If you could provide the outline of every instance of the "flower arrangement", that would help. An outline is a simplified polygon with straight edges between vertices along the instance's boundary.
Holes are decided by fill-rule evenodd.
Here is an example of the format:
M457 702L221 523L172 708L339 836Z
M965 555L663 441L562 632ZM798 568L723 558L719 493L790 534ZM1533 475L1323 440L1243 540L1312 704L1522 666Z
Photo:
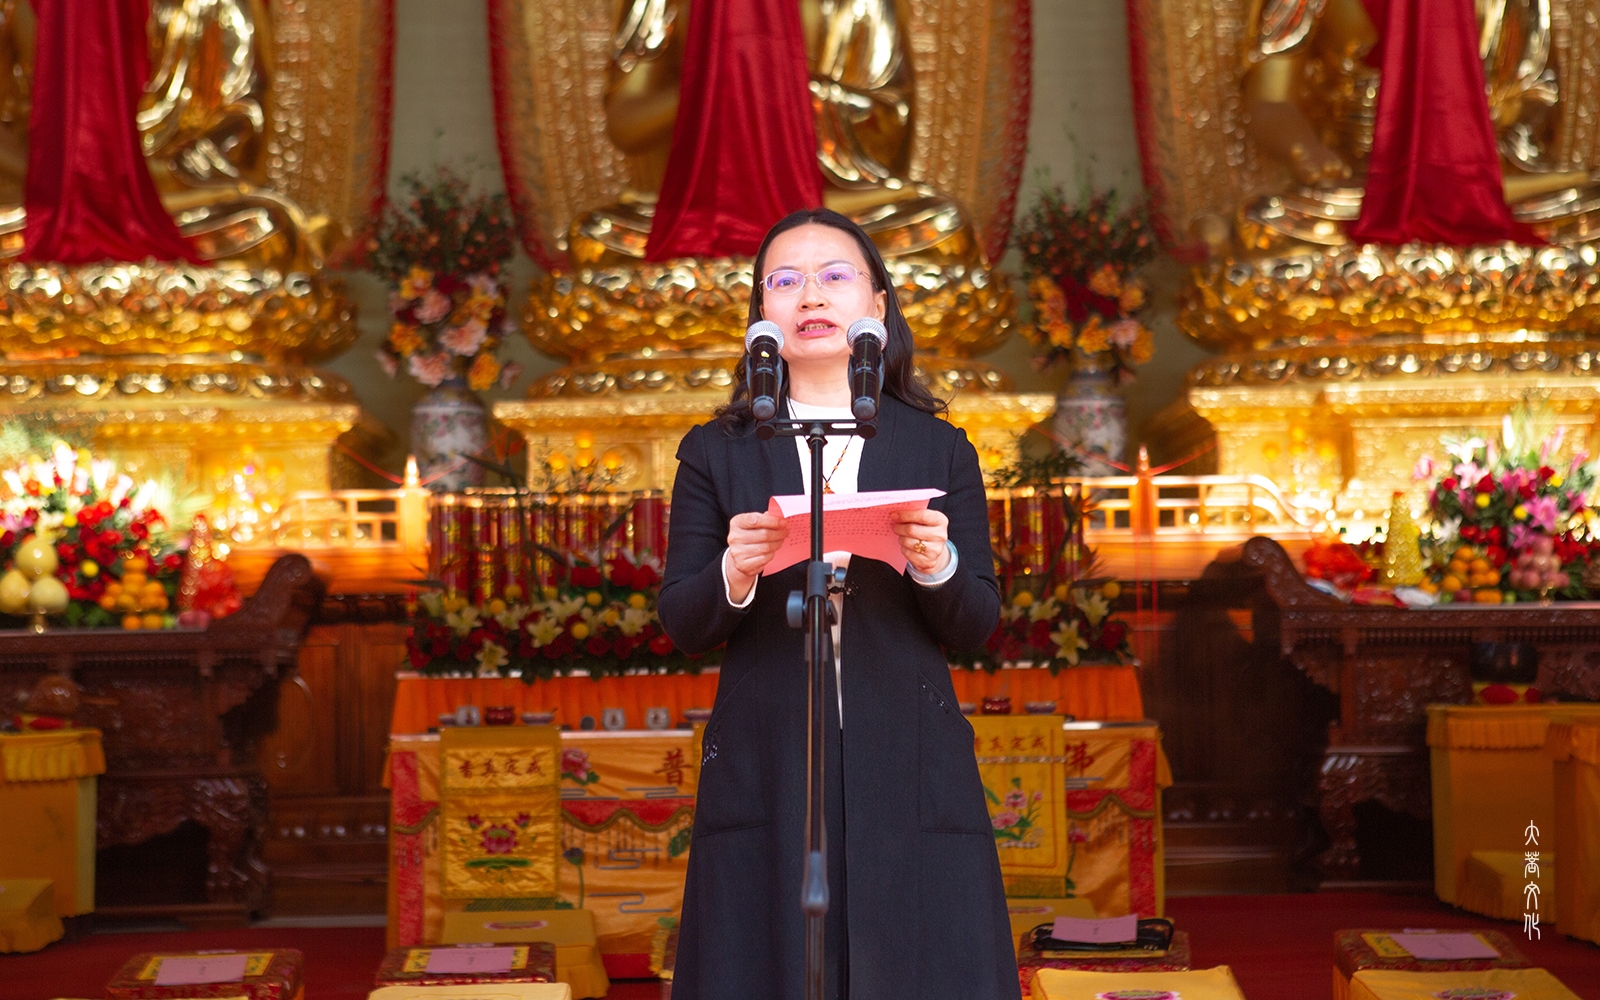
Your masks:
M1596 471L1583 452L1564 462L1556 460L1565 432L1551 429L1541 408L1525 405L1503 419L1499 441L1477 438L1445 440L1444 448L1450 459L1441 464L1425 456L1413 472L1418 480L1438 476L1427 498L1434 526L1426 545L1434 568L1423 588L1438 593L1440 600L1493 604L1553 596L1579 599L1590 592L1583 579L1600 548L1590 498L1596 484Z
M505 195L472 195L465 180L443 168L428 180L413 173L402 180L410 195L402 208L390 205L367 244L366 266L389 282L392 323L386 342L376 355L380 365L392 379L402 367L426 387L463 383L474 392L511 384L521 372L515 363L502 365L497 355L507 323L506 296L501 271L514 249L514 230Z
M1031 590L1018 589L1002 607L1001 620L981 652L950 651L951 663L993 672L1008 662L1028 662L1046 666L1054 674L1065 668L1090 663L1122 663L1131 657L1127 624L1111 615L1111 606L1122 591L1116 580L1059 583L1046 596L1036 597Z
M527 600L520 587L509 585L502 596L479 606L458 594L433 591L420 596L407 643L409 666L425 675L470 674L481 676L520 676L525 683L582 670L594 677L623 674L636 668L694 673L721 660L717 652L692 657L678 650L661 627L655 604L660 578L660 563L617 556L602 568L598 560L576 561L566 567L559 584L546 586Z
M9 567L0 581L0 611L19 615L33 609L61 612L67 625L89 627L121 625L125 629L171 628L179 624L175 610L186 555L180 542L168 533L169 522L158 503L171 500L154 480L137 486L130 477L116 472L112 461L96 459L87 451L56 440L45 457L32 456L0 472L0 546ZM58 581L65 593L48 607L36 600L30 609L26 587L31 577L36 588L48 578Z
M1035 364L1042 369L1064 361L1092 370L1110 370L1122 384L1133 380L1135 366L1149 361L1154 353L1152 332L1137 318L1146 304L1146 288L1135 273L1155 256L1147 205L1142 201L1120 208L1115 191L1086 192L1078 202L1069 202L1060 187L1046 189L1022 221L1016 241L1023 255L1023 268L1034 310L1034 323L1023 330L1035 348Z

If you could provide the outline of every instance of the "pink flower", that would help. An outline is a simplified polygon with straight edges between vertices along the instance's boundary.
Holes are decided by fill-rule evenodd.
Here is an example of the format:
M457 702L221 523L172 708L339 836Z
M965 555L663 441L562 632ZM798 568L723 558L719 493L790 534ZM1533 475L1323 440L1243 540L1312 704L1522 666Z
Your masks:
M1032 802L1037 803L1042 802L1044 798L1044 795L1042 791L1036 791L1032 793L1031 800Z
M518 362L506 362L502 369L499 379L499 388L503 390L509 389L521 375L523 368Z
M1137 340L1141 327L1137 320L1130 319L1124 319L1110 325L1108 329L1109 338L1114 345L1123 349L1131 348Z
M484 829L481 836L481 849L487 854L495 855L502 854L510 854L515 850L517 842L516 832L504 824L495 824Z
M1412 475L1414 482L1432 478L1435 471L1435 462L1431 455L1424 455L1418 459L1414 467Z
M407 372L427 387L436 387L452 374L452 368L449 356L441 352L437 354L413 354L408 360Z
M487 336L487 328L481 320L472 319L460 326L447 329L439 337L440 344L453 353L465 357L474 355L483 344Z
M451 311L452 305L450 298L435 289L430 289L423 297L416 309L414 314L418 322L424 324L430 324L440 321Z
M1016 825L1020 820L1019 814L1013 811L1007 810L995 815L991 821L992 825L995 830L1003 830Z
M499 292L499 285L495 278L486 274L474 274L466 277L466 282L476 293L488 297L496 296Z
M1005 805L1010 809L1020 809L1026 805L1027 801L1027 795L1018 789L1009 793L1005 799Z
M1553 532L1559 512L1555 499L1549 496L1540 496L1526 501L1525 505L1527 509L1530 523L1542 529L1546 532Z
M386 351L380 349L374 353L379 366L385 373L391 379L395 378L398 372L398 361L394 356Z
M589 772L589 756L587 752L580 749L571 748L562 750L562 759L561 768L563 776L570 776L575 780L581 783L585 781Z

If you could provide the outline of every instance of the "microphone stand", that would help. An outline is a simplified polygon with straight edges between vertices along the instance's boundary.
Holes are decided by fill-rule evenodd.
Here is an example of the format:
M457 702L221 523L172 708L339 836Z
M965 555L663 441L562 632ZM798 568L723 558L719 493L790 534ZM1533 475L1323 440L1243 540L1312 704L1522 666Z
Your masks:
M833 616L828 590L839 580L831 563L823 562L823 450L829 433L872 438L877 431L876 421L774 419L757 424L756 435L764 439L775 437L806 437L810 454L811 538L804 590L789 594L787 613L789 627L805 630L809 682L807 700L809 721L808 737L806 842L800 906L806 916L806 1000L824 1000L825 918L829 905L825 811L825 688L826 670L834 669L831 627Z

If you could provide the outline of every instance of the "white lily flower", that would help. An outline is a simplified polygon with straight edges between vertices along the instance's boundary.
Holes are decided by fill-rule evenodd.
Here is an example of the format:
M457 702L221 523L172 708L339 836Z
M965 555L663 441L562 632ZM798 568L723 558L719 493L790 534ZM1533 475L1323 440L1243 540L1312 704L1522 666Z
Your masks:
M445 617L446 624L453 629L458 636L466 636L477 623L479 616L478 608L469 605L457 611L448 613Z
M1051 634L1050 638L1057 644L1057 657L1065 660L1071 665L1076 666L1079 661L1078 651L1088 649L1088 644L1079 634L1077 621L1073 620L1068 622Z
M1105 598L1098 592L1080 593L1075 596L1075 604L1085 615L1091 627L1097 627L1109 614L1109 605Z

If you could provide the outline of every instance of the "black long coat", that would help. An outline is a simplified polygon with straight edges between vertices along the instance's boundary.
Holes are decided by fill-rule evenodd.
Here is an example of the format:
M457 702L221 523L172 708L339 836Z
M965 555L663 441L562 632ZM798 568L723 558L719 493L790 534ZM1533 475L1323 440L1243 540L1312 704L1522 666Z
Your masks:
M959 712L942 646L971 649L987 639L998 620L1000 600L993 568L986 503L975 450L961 429L885 396L877 436L864 443L858 480L860 490L939 488L948 493L930 504L946 513L959 558L956 574L938 588L924 588L880 561L857 557L849 566L842 630L843 732L834 713L829 751L830 961L828 994L863 1000L904 996L934 1000L1011 1000L1020 994L998 859L974 757L972 727ZM695 653L728 641L712 717L707 725L674 979L674 998L804 998L804 917L799 907L805 812L806 685L802 633L786 625L787 594L803 586L803 563L759 581L753 602L741 611L728 603L720 564L732 515L767 509L769 496L803 492L795 441L730 435L714 422L692 429L681 442L659 616L678 646Z

